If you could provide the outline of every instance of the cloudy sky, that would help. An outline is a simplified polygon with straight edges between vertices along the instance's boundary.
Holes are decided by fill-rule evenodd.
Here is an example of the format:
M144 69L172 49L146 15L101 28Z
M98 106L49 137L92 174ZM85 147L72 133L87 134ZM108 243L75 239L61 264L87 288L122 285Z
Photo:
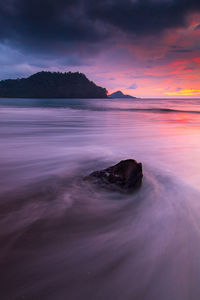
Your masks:
M119 89L126 93L142 97L200 97L200 0L77 0L0 0L0 79L23 77L41 70L70 71L78 71L83 72L91 79L111 92Z

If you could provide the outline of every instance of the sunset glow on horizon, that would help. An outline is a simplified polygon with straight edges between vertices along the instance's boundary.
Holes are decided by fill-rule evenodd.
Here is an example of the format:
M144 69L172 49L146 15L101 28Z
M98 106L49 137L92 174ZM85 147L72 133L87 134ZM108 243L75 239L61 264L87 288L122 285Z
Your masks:
M104 57L102 62L96 66L96 70L106 65L106 68L103 80L99 75L95 75L95 80L106 86L110 93L118 89L125 93L135 96L142 97L160 97L164 98L171 97L175 98L186 97L200 97L200 26L196 23L194 24L194 19L200 20L200 15L194 15L187 27L167 31L160 39L154 40L154 37L146 38L142 38L138 40L138 44L134 45L128 43L111 50L108 54L109 59ZM109 60L111 55L115 56L116 53L118 65L113 67L113 59ZM108 65L112 71L108 72ZM154 41L152 44L152 38Z
M0 162L1 167L0 194L0 254L2 283L0 300L28 299L43 300L200 300L200 70L200 0L5 0L0 0L0 128L1 149Z
M66 3L62 1L55 3L45 0L43 4L38 1L32 2L28 8L24 0L13 0L8 5L1 3L2 8L0 14L1 20L0 51L1 79L25 77L42 70L59 71L78 71L84 73L98 85L104 87L111 93L120 90L124 93L139 97L200 97L200 4L196 1L165 0L125 1L102 1L98 3L82 0ZM6 21L7 27L3 26Z

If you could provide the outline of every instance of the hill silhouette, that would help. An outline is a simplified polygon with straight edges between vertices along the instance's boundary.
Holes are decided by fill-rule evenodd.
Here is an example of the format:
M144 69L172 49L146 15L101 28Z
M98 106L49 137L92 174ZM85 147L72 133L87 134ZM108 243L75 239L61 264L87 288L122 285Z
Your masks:
M107 90L104 88L98 86L93 82L88 79L83 73L76 72L74 73L70 72L66 73L54 72L47 72L43 71L35 74L27 78L15 79L9 79L0 81L0 97L7 98L107 98Z
M136 99L136 97L129 95L124 94L120 91L117 91L107 96L110 98L131 98Z

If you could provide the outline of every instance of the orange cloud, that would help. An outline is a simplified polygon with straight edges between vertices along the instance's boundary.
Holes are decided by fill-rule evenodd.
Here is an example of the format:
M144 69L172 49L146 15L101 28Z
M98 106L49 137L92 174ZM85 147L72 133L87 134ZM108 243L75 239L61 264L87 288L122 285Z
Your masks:
M181 90L173 92L165 92L166 95L171 96L195 96L200 95L200 90L190 89L185 89Z

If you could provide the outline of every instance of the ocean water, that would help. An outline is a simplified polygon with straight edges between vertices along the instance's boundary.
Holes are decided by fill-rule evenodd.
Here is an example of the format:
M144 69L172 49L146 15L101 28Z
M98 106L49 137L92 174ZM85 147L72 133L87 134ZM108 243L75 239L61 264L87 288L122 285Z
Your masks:
M60 300L130 300L200 300L200 99L175 100L151 99L130 100L64 99L0 99L0 299L5 300L25 299ZM132 158L143 163L144 176L143 185L139 191L131 195L121 195L116 192L109 192L84 182L80 179L92 171L104 168L128 158Z

